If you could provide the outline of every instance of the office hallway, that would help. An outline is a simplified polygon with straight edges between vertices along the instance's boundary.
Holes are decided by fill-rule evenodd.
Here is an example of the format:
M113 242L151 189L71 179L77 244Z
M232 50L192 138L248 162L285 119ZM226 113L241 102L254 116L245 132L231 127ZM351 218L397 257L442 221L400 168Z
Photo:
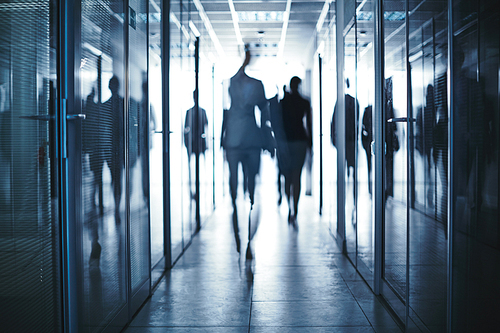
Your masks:
M395 322L342 254L329 233L326 222L322 221L312 197L301 196L297 229L288 225L286 202L277 208L274 191L266 187L261 193L252 212L252 226L259 225L251 244L254 258L251 262L245 259L248 231L248 199L238 198L239 225L241 241L241 255L237 254L231 219L230 203L220 206L193 239L192 243L172 269L168 271L153 294L125 331L126 333L147 332L375 332L400 332Z

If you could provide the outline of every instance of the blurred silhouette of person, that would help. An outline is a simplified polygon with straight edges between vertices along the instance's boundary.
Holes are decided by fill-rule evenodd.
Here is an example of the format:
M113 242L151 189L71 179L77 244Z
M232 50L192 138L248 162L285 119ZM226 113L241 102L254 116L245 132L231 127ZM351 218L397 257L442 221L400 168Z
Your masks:
M448 187L448 118L447 87L447 74L443 73L437 77L436 81L435 108L435 112L433 120L433 127L430 129L433 143L432 148L432 154L433 160L438 172L441 182L441 191L437 192L442 195L436 199L436 203L440 201L441 206L446 208L437 210L437 218L446 226ZM437 185L437 178L436 180L436 187Z
M345 94L345 156L347 163L347 176L350 177L351 167L354 169L355 165L355 149L357 133L356 127L359 117L359 105L357 100L349 94ZM336 146L336 132L337 110L337 102L335 105L331 123L331 140L333 145ZM350 84L349 79L346 79L346 87L350 89ZM353 169L353 180L356 184L356 173ZM355 198L355 193L353 188L353 198Z
M270 114L272 128L276 142L276 157L278 169L277 176L278 200L278 205L280 205L282 201L282 182L281 178L284 177L283 171L284 163L287 164L286 159L288 158L288 154L286 141L286 137L283 126L283 120L282 109L279 100L278 94L277 94L269 100ZM284 96L287 96L286 86L283 86Z
M287 142L289 157L288 162L283 171L285 178L285 192L287 196L289 208L288 222L296 227L296 221L301 188L301 175L306 155L307 149L312 149L312 116L310 102L299 94L299 87L301 80L299 77L295 76L290 79L290 93L286 95L280 102L282 110L283 122L283 126Z
M367 159L368 175L368 186L369 194L372 195L371 171L372 167L371 162L372 162L371 157L371 144L373 140L372 117L372 106L370 105L365 108L362 121L362 131L361 133L362 145L365 151Z
M115 220L117 224L121 224L120 210L119 212L122 193L122 177L125 163L124 144L124 102L123 97L119 96L119 81L118 77L114 75L110 80L108 86L112 95L107 101L103 103L103 112L108 113L106 120L106 126L111 135L111 143L109 148L107 148L106 160L110 169L112 184L115 207Z
M93 178L91 194L91 200L93 205L98 206L100 215L102 215L104 210L103 201L103 171L104 161L101 149L99 133L100 120L100 106L94 101L95 97L95 90L93 87L91 93L86 97L85 109L86 119L83 123L84 138L83 142L84 152L89 154L90 169L93 174ZM96 204L95 202L96 192L98 196L98 203Z
M266 99L263 85L261 81L250 77L244 72L251 59L250 49L245 44L245 59L239 70L230 80L229 92L231 103L229 110L225 110L223 119L221 140L221 144L225 150L226 156L229 166L229 181L233 212L233 222L237 251L240 252L240 243L238 227L236 202L238 182L238 167L241 162L247 185L252 209L255 198L255 179L259 171L261 149L265 149L274 154L274 148L270 139L272 138L271 129L267 124L270 120L268 100ZM259 107L261 114L260 129L255 118L255 106ZM250 247L250 231L247 252L247 260L252 258Z
M208 126L208 118L205 109L201 108L197 100L198 94L196 90L193 93L194 106L187 110L186 113L184 125L184 143L188 154L189 184L192 185L191 155L204 155L207 149L206 134L206 129ZM190 185L191 197L194 200L194 194ZM194 121L197 121L196 125Z
M386 147L385 158L386 163L385 168L385 199L394 195L394 155L400 148L398 135L397 132L397 126L395 122L388 122L389 119L394 118L393 101L393 84L392 77L386 79L385 84L385 143Z
M93 175L90 192L92 209L86 216L91 236L91 244L92 248L89 263L91 267L98 267L99 265L101 250L101 246L99 243L99 236L98 229L99 219L98 215L103 215L104 210L103 201L103 171L104 163L103 152L101 147L100 128L101 121L100 114L100 105L94 101L96 96L94 87L91 92L87 97L85 104L85 109L86 119L83 123L83 147L84 153L88 153L89 159L90 169ZM98 197L98 202L96 205L96 192Z
M141 161L142 173L142 179L143 195L146 202L149 202L149 152L152 147L152 134L156 127L156 120L154 114L152 105L150 105L148 95L148 82L146 79L142 84L142 89L143 97L142 97L138 120L139 135L138 136L138 154Z
M434 142L433 135L435 125L436 115L434 92L434 87L430 84L428 84L426 92L426 103L424 107L417 110L416 125L416 149L422 156L425 162L425 177L430 181L426 181L426 188L427 186L426 197L427 203L431 208L434 204L433 197L434 191L431 180L432 159Z

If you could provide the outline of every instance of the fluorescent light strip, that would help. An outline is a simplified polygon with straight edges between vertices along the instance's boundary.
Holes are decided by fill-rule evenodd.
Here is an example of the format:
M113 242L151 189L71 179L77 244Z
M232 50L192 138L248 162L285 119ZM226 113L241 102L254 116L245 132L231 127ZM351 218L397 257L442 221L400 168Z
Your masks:
M234 5L233 0L228 0L228 3L230 8L233 24L237 40L238 44L242 45L244 44L238 22L239 20L237 13L236 13Z
M157 13L161 13L161 9L158 4L157 4L155 0L149 0L149 3L153 6Z
M285 12L283 16L283 24L282 28L280 41L279 43L277 57L280 58L283 56L285 42L289 21L289 19L291 7L291 0L287 0L286 8Z
M319 17L316 27L316 31L319 32L323 26L325 20L328 13L329 7L332 0L325 0L325 2Z
M178 29L181 29L181 25L179 20L178 20L176 16L172 11L170 14L170 18L172 22L176 25Z
M199 31L193 22L194 21L189 21L189 26L195 37L200 37L201 35Z
M359 7L356 8L356 15L360 15L359 14L364 6L368 0L363 0L361 4L357 6Z
M217 51L221 57L225 57L225 53L215 32L205 11L200 1L201 0L193 0L193 4L194 3L203 22L208 32L211 39L214 44Z

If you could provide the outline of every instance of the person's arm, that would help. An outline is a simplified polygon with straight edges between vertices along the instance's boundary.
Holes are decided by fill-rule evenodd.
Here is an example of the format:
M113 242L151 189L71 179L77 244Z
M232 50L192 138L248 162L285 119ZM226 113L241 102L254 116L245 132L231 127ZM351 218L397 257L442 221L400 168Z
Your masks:
M309 102L307 102L306 115L306 123L308 136L308 140L309 148L313 149L312 148L312 140L313 136L312 127L312 112L311 107Z
M272 134L270 113L269 102L265 97L264 88L261 82L259 91L260 99L259 97L260 103L257 104L261 112L261 122L260 120L262 134L264 139L264 149L269 151L274 158L274 152L275 146L274 139Z
M224 144L223 145L225 132L226 122L226 118L228 110L224 109L223 112L223 117L221 131L221 136L220 147L223 148Z

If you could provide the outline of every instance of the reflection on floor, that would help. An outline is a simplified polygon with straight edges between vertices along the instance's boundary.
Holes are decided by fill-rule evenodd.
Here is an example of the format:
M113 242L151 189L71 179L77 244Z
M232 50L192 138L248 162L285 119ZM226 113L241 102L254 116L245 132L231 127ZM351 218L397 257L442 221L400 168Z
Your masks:
M248 236L249 202L242 199L238 201L239 234L242 240L241 254L237 253L232 225L230 204L221 204L210 220L205 223L200 233L193 239L193 243L159 285L152 296L125 331L129 333L142 332L372 332L400 332L395 322L340 251L331 237L326 224L317 213L317 205L312 197L302 196L298 218L298 227L294 228L288 224L286 203L277 209L274 191L270 189L266 191L261 188L261 194L251 214L252 229L258 228L251 242L253 260L244 259Z

